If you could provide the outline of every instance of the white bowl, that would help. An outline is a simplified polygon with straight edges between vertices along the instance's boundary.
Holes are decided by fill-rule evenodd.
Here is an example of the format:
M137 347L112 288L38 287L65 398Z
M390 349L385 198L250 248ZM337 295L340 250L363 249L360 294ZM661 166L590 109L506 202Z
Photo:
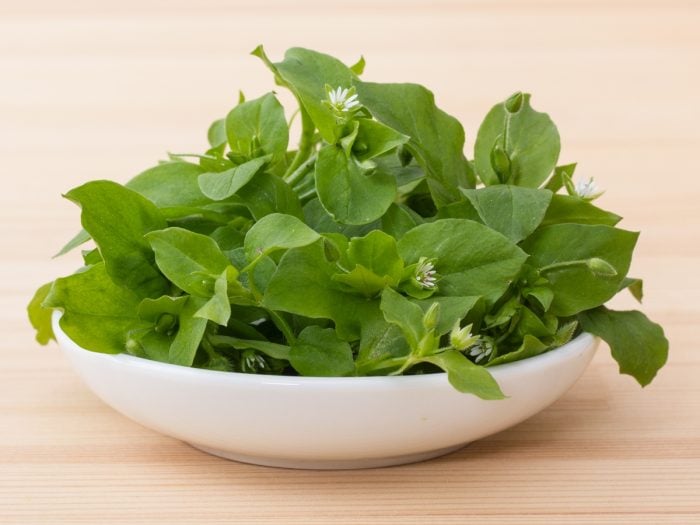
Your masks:
M565 393L582 374L594 355L599 340L590 334L582 334L561 348L521 361L489 368L508 399L489 401L455 391L443 373L411 376L387 377L325 378L258 375L195 369L152 361L124 354L110 355L88 351L78 346L60 328L58 311L52 319L57 340L83 380L103 401L131 419L153 430L184 441L203 451L232 460L277 467L320 469L368 468L415 462L451 452L469 443L517 424L545 408Z

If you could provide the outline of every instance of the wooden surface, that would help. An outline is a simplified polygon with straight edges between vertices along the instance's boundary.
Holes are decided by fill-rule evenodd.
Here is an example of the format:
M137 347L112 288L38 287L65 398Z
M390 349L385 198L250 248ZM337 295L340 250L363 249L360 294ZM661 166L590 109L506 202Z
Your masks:
M495 523L579 523L700 524L700 299L699 122L700 10L697 2L412 1L384 2L362 0L341 6L327 1L268 2L181 1L55 2L4 0L0 3L0 227L3 231L0 264L0 523L285 523L308 524L349 523ZM554 406L526 422L442 459L405 467L353 472L303 472L249 466L217 459L138 426L102 404L80 382L56 347L40 348L35 342L23 310L35 286L74 269L78 256L49 260L78 225L78 211L59 194L93 177L125 181L171 151L203 150L206 126L230 107L240 88L252 96L273 88L267 70L247 53L262 41L275 59L290 45L304 45L335 54L349 62L365 54L367 79L421 81L436 91L438 103L465 123L470 145L480 120L491 105L518 89L532 91L534 107L548 111L561 129L564 161L579 161L579 175L594 176L608 190L599 204L625 216L624 227L643 231L631 273L646 278L645 312L665 325L671 342L670 362L651 386L642 390L628 377L621 377L604 347L579 383Z

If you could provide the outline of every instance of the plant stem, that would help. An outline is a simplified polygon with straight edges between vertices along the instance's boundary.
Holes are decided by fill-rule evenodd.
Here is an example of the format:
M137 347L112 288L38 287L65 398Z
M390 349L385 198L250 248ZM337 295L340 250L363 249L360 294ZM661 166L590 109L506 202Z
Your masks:
M315 125L306 111L299 101L302 127L301 135L297 152L292 162L283 177L286 180L307 160L311 153L313 145L313 136L315 129Z
M294 186L298 182L303 179L305 175L309 172L311 167L315 164L317 156L316 155L312 155L301 164L297 168L296 170L291 173L287 176L285 174L285 180L290 186Z
M551 271L556 271L565 269L570 268L582 266L588 266L588 260L575 260L573 261L568 261L550 264L540 269L540 275Z

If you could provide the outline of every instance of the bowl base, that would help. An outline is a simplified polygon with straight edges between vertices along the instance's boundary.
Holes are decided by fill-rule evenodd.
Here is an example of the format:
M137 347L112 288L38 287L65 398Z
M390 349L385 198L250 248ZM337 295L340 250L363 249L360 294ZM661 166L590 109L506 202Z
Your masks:
M325 470L366 469L401 465L418 462L438 457L458 450L464 447L469 443L419 453L388 457L328 460L324 460L297 458L281 458L275 457L253 456L208 447L192 443L188 443L193 447L206 453L234 461L262 466L292 469Z

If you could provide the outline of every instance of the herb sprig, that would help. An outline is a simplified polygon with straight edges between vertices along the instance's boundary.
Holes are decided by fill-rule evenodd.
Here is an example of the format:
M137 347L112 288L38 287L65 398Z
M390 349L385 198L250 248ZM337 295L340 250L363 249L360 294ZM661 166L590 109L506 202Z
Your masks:
M97 352L129 354L178 365L250 373L337 376L417 374L445 370L453 387L489 400L504 397L488 367L531 357L561 346L584 329L608 341L622 373L633 375L642 386L648 384L667 359L668 343L661 328L641 313L609 311L603 304L626 288L641 302L642 282L627 275L638 234L615 227L621 218L592 204L601 193L591 179L574 183L575 164L558 165L561 139L549 116L532 109L529 94L517 93L492 108L478 130L473 163L463 153L465 136L460 122L437 107L432 93L420 85L371 83L361 80L364 59L351 67L328 55L301 48L289 49L281 62L273 63L259 46L253 53L267 65L279 85L292 91L298 103L301 131L297 149L289 151L290 131L285 111L273 92L240 103L208 129L209 149L200 155L174 155L123 185L103 180L89 182L65 194L80 207L83 230L60 253L92 240L95 246L84 251L84 268L40 287L29 305L29 315L42 345L52 339L51 311L62 310L61 327L78 345Z

